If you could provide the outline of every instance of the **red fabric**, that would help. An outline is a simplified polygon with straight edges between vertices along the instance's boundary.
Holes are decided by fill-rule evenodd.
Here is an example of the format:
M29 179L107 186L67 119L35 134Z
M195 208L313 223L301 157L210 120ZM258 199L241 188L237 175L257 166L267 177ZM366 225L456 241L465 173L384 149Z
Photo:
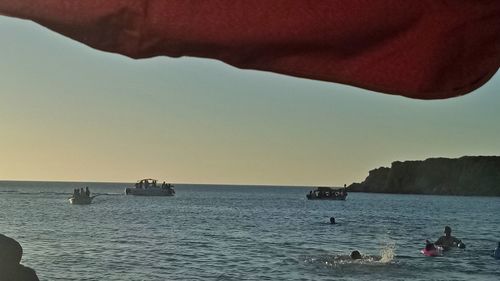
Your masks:
M135 58L165 55L174 57L187 56L214 58L238 67L256 69L321 80L343 83L381 92L423 99L447 98L467 93L481 86L496 72L500 65L500 0L425 0L413 1L391 0L309 0L80 0L0 0L0 14L33 20L47 27L98 49L119 53Z

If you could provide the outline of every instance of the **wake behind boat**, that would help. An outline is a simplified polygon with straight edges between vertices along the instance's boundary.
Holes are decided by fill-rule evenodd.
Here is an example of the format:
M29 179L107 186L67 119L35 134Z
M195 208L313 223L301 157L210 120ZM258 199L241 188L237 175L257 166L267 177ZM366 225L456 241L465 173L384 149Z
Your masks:
M307 199L312 200L346 200L347 195L347 191L345 187L343 188L321 187L317 187L316 190L312 190L306 195Z
M172 184L164 182L160 185L157 184L157 180L151 179L143 179L138 181L133 188L125 188L125 195L152 196L174 196L175 192Z

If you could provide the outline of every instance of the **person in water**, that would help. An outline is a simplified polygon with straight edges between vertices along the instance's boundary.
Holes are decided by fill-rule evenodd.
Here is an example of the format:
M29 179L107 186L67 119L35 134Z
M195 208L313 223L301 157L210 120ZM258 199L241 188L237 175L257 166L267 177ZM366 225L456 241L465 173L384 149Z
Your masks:
M495 249L493 253L493 257L496 259L500 259L500 243L499 241L496 249Z
M448 250L454 247L456 247L465 248L465 244L464 244L458 239L453 236L451 236L451 227L447 226L446 225L444 232L445 235L440 237L434 244L438 246L442 246L444 250Z
M355 250L356 251L352 251L350 255L351 259L355 260L360 259L362 259L362 257L359 251Z
M330 223L332 224L336 224L335 219L334 217L330 217Z
M22 248L20 244L15 240L0 233L0 280L17 281L39 281L39 280L34 270L28 267L26 267L20 264L21 259L22 255Z
M436 249L435 245L428 240L426 240L426 244L425 249L427 251L432 251L436 250Z

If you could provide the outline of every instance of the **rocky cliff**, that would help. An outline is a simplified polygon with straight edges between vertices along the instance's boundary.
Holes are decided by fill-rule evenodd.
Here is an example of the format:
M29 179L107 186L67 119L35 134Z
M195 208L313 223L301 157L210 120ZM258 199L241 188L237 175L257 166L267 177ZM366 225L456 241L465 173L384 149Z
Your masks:
M421 194L473 195L490 196L500 196L500 156L465 156L457 159L439 158L432 158L421 161L399 161L393 162L390 168L382 167L370 171L368 177L362 183L354 183L349 186L350 191L390 193Z

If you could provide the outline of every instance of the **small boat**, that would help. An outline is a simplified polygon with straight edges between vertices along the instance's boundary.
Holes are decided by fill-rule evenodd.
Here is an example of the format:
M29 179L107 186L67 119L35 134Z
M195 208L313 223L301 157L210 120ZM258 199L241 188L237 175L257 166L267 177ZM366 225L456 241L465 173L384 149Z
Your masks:
M342 187L337 188L329 187L318 187L314 190L312 190L306 195L307 199L312 200L346 200L347 194L346 188L340 188Z
M83 188L78 189L78 188L73 190L73 192L72 196L68 199L71 204L78 204L82 205L87 204L91 204L93 199L97 196L99 195L99 194L91 196L91 192L87 186L84 190Z
M157 180L153 179L143 179L138 181L133 188L125 188L125 195L152 196L175 196L175 191L172 184L164 182L160 185L157 184Z
M84 196L73 196L68 199L71 204L78 204L82 205L87 204L91 204L93 199L98 195L93 195L95 196L88 196L90 197Z

